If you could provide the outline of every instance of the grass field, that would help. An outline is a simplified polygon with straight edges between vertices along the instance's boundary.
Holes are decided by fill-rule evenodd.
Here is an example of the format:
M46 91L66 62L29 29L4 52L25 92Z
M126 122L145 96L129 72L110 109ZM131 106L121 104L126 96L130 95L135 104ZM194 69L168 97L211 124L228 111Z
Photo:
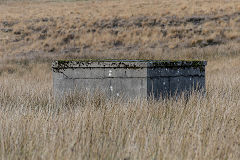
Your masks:
M240 2L228 0L196 1L181 0L157 1L122 1L81 1L75 2L19 1L0 1L0 159L120 159L124 160L141 159L239 159L240 155L240 46L239 36ZM207 59L206 81L207 93L204 97L196 92L191 95L188 101L183 98L177 100L149 101L145 99L137 99L123 102L119 99L106 99L100 94L75 95L68 97L67 101L55 105L52 93L52 84L51 61L57 58L132 58L157 59Z
M151 52L151 58L158 58L160 54L165 55L170 52L176 53L179 49L184 50L190 50L193 48L201 48L219 45L239 44L240 40L240 1L234 0L193 0L163 0L159 1L155 0L148 1L138 0L104 1L50 2L16 1L2 2L0 6L0 57L11 56L38 56L47 52L52 55L67 54L65 55L74 54L85 56L96 54L100 57L105 56L113 58L120 55L124 57L143 57Z

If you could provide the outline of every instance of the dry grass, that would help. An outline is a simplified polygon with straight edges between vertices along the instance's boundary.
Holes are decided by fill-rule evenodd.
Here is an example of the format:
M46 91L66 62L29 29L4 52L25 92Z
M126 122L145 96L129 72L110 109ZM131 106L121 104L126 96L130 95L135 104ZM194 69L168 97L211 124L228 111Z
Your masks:
M221 1L217 0L205 1L176 0L160 1L109 1L55 2L27 1L21 2L0 0L0 159L120 159L124 160L141 159L239 159L240 155L240 84L239 5L240 1ZM55 105L52 94L52 78L50 60L57 58L141 58L148 59L208 59L207 74L207 93L204 98L198 93L193 93L187 102L184 98L176 100L150 101L144 99L137 99L126 102L116 99L106 99L101 95L82 94L71 96L63 103Z
M97 94L93 96L87 95L81 95L70 98L64 103L58 105L54 104L52 93L52 81L50 65L45 63L33 64L29 63L15 64L8 64L1 68L0 85L0 155L2 159L239 159L240 153L240 89L239 85L240 75L239 69L240 65L240 56L233 58L225 58L208 62L207 72L207 93L206 97L201 97L198 93L194 93L187 102L183 97L177 101L172 100L156 101L148 101L145 99L138 99L124 103L121 100L115 99L108 100Z
M188 0L165 0L157 1L153 0L149 1L138 0L104 1L59 2L24 1L22 2L9 1L0 3L0 56L21 56L25 54L31 55L42 54L42 52L61 53L91 54L96 52L100 55L104 55L106 52L112 56L117 52L128 54L135 52L147 51L159 53L166 51L171 51L175 52L179 49L202 48L209 46L226 45L233 42L239 44L240 40L240 21L239 17L240 13L240 1L228 0L213 0L209 1L205 0L192 1Z

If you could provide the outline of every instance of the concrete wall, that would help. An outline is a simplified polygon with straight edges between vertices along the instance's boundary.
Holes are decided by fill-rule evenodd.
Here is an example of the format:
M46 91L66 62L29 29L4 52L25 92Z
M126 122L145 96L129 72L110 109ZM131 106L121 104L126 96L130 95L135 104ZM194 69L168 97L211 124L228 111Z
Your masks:
M113 60L95 61L91 60L89 61L57 61L53 62L53 85L55 97L60 98L66 93L76 90L81 91L85 90L91 92L97 89L102 90L108 96L126 96L127 98L146 97L152 95L156 98L163 96L169 96L192 90L192 89L205 90L205 68L206 62L202 61L161 61L127 60Z

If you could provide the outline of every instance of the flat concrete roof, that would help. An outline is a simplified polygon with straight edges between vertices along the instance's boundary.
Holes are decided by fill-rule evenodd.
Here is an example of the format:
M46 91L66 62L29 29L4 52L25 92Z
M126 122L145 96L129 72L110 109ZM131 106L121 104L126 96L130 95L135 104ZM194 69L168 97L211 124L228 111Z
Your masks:
M198 67L207 65L207 61L189 60L143 60L123 59L77 59L75 60L59 60L53 61L52 66L52 68L58 69L71 68L146 68L165 67Z

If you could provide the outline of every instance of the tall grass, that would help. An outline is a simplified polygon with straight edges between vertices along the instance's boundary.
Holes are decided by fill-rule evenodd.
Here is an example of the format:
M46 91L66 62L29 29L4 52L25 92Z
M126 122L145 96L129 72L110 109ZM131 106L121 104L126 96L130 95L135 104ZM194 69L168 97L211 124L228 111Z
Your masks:
M118 99L107 99L98 94L92 95L90 94L70 96L64 103L58 104L54 103L52 92L52 81L50 65L44 64L13 65L10 73L6 68L2 73L0 77L0 155L1 159L126 159L235 159L239 159L240 155L240 107L239 62L240 58L229 58L209 61L207 71L207 92L206 96L201 96L198 92L193 93L187 101L183 97L177 100L171 99L158 101L142 99L137 99L129 101L122 101Z
M240 155L240 80L239 13L239 1L220 1L216 0L208 1L203 0L199 1L176 0L162 1L129 1L125 0L117 1L97 1L73 3L45 3L23 0L0 0L0 134L0 159L120 159L124 160L145 159L239 159ZM55 103L52 93L52 78L50 60L57 57L66 58L110 58L159 59L208 59L206 78L207 91L205 96L197 92L192 93L187 101L184 97L176 99L172 98L158 101L137 98L133 100L109 99L99 94L82 93L71 95L61 103ZM205 17L203 23L195 24L187 20L199 15ZM166 24L165 28L157 25L154 21ZM187 27L180 23L186 21ZM177 27L171 23L176 22ZM139 27L139 22L144 27Z

